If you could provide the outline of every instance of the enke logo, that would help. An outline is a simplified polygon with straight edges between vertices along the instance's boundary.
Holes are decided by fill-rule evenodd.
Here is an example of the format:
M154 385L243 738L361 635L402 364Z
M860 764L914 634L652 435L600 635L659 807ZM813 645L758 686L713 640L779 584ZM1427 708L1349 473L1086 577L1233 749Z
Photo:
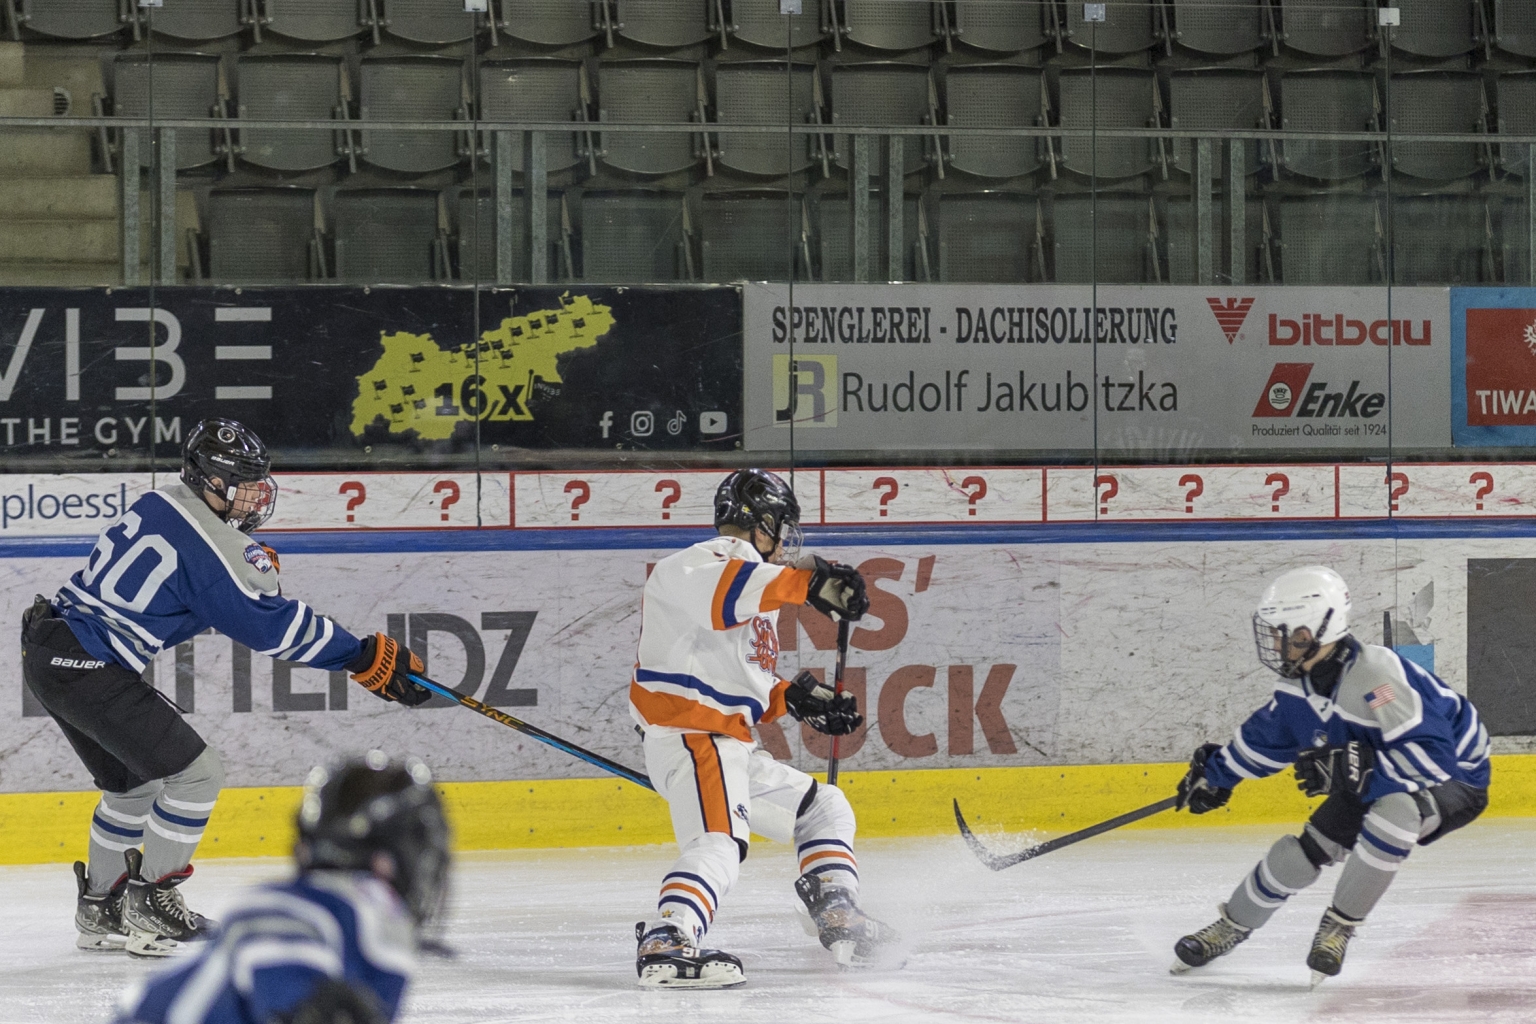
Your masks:
M772 368L774 421L775 427L836 427L838 410L836 389L838 377L836 356L810 356L774 354Z

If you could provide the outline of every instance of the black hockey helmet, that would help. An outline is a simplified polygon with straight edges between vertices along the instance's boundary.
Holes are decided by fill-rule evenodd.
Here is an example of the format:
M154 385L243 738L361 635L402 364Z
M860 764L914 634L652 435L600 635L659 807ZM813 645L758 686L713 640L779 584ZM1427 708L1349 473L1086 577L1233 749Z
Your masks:
M219 418L199 421L189 434L183 448L182 481L201 495L216 494L224 501L224 508L213 510L227 522L248 534L266 522L275 510L277 486L270 476L271 457L265 445L256 433L237 421ZM241 488L242 484L257 486Z
M800 519L801 511L792 489L780 476L768 471L754 468L735 471L728 475L718 487L714 502L714 522L716 527L731 525L750 532L758 527L779 543L779 560L786 563L793 562L798 555L801 544Z
M351 758L334 767L316 766L307 777L299 814L295 856L301 871L327 868L376 872L400 893L419 925L434 918L445 896L449 858L449 832L430 771L421 761L393 761L380 751L374 749L361 758Z

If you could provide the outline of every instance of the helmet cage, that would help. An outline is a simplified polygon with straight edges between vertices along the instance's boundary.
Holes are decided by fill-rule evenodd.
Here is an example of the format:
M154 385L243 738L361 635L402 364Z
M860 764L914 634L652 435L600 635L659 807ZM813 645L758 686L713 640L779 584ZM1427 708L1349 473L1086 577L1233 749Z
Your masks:
M1318 638L1325 635L1334 611L1330 607L1326 612L1317 630L1311 632L1311 639L1298 654L1292 655L1294 632L1287 623L1272 624L1266 621L1256 611L1252 618L1253 629L1258 658L1261 664L1285 678L1292 679L1301 677L1305 671L1303 665L1317 655L1322 646Z
M736 470L722 481L715 498L715 526L730 525L748 531L761 530L774 540L776 550L772 556L773 560L787 565L797 559L803 542L803 536L799 524L800 508L789 485L776 475L760 469Z
M188 438L184 455L181 477L184 483L203 496L217 494L224 503L223 509L210 508L227 523L248 534L265 524L275 511L279 487L270 475L271 459L259 438L247 428L233 421L214 419L199 423Z

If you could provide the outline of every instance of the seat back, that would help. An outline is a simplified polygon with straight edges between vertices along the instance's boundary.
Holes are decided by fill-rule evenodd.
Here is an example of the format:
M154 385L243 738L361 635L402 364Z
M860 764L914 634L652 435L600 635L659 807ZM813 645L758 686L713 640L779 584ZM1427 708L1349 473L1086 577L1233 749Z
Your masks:
M341 76L347 72L340 57L305 55L242 55L237 62L238 115L243 120L325 120L335 117L342 103ZM281 171L306 171L328 166L340 158L336 131L256 128L241 130L239 153L246 162Z
M1258 129L1265 126L1264 75L1263 71L1240 69L1202 69L1172 72L1168 78L1170 128L1187 130L1210 129L1217 131ZM1194 173L1194 147L1190 139L1175 139L1172 147L1175 167L1187 173ZM1244 144L1244 166L1248 174L1257 172L1260 147L1255 140ZM1225 173L1219 145L1213 145L1213 172L1220 179Z
M360 66L360 114L362 120L407 120L451 123L463 119L463 65L459 59L434 56L364 58ZM449 131L367 130L361 132L364 159L370 164L390 170L411 173L423 173L451 168L462 160L460 133Z
M1443 59L1471 52L1481 40L1476 37L1472 4L1463 0L1392 0L1400 11L1401 25L1390 30L1389 37L1395 49L1410 55L1435 59Z
M590 0L501 0L502 21L498 21L498 29L517 39L545 46L571 46L595 37L598 33Z
M1501 51L1518 56L1536 57L1536 6L1525 0L1494 0L1494 43Z
M1496 84L1498 112L1498 129L1500 134L1536 135L1536 73L1517 72L1500 75ZM1505 143L1500 146L1500 166L1505 171L1523 178L1529 171L1529 143Z
M475 37L480 16L465 12L464 0L383 0L383 26L390 35L413 42L439 46L465 42Z
M1282 282L1289 285L1362 285L1383 283L1383 261L1382 222L1378 199L1365 194L1328 193L1285 197L1279 201L1280 271Z
M786 40L786 18L779 13L778 5L757 0L737 0L730 4L729 30L732 37L753 45L782 51L788 46L795 49L820 43L826 34L826 21L823 9L823 0L801 0L801 14L788 17L788 39Z
M892 51L906 51L933 44L935 37L933 15L930 3L919 0L843 0L844 20L841 30L850 41L869 48Z
M238 189L212 189L208 196L209 275L212 281L246 284L283 284L303 282L312 279L311 242L315 235L315 190L306 188L246 188Z
M485 62L479 68L479 114L487 132L494 128L494 122L576 121L582 108L580 84L581 62L543 58L531 59ZM545 136L547 170L564 170L576 164L579 158L577 137L570 133L549 133ZM511 167L516 173L523 170L524 151L521 137L513 139Z
M587 192L581 203L581 245L584 281L606 283L634 283L667 282L688 279L687 261L682 255L685 193L648 190Z
M161 7L147 8L141 13L154 33L182 40L211 40L225 38L239 34L242 29L240 0L173 0Z
M1164 209L1166 260L1166 282L1172 284L1191 285L1198 283L1194 204L1188 195L1169 196ZM1263 229L1264 205L1259 198L1248 198L1244 205L1244 223L1245 239L1243 255L1244 273L1243 281L1249 285L1266 281L1267 270L1263 257L1264 234ZM1217 282L1229 281L1231 233L1219 222L1220 229L1213 233L1213 270ZM1222 203L1216 209L1225 209Z
M695 45L711 37L707 14L707 0L616 0L615 5L618 22L618 32L621 37L646 45L671 48Z
M1064 283L1144 283L1153 281L1155 253L1152 248L1153 210L1149 195L1102 192L1096 196L1085 194L1058 195L1054 201L1052 231L1056 281Z
M411 188L338 189L332 203L337 281L359 284L422 284L439 277L439 194L433 191Z
M1477 133L1484 128L1485 97L1481 73L1472 72L1415 72L1393 75L1390 82L1390 121L1394 137L1389 151L1392 165L1397 172L1419 178L1438 180L1450 180L1474 174L1485 162L1482 147L1474 143L1437 143L1415 141L1413 135Z
M990 53L1009 54L1037 48L1045 43L1044 4L1034 3L1001 4L985 0L953 0L955 40L968 47Z
M949 68L945 84L947 125L959 127L1033 127L1043 123L1044 74L1037 69L1002 65L956 65ZM1037 138L1016 136L978 137L950 136L947 147L952 167L981 177L1006 178L1031 173L1040 166L1040 146Z
M1170 10L1172 21L1172 38L1177 44L1200 53L1218 56L1236 55L1257 49L1265 39L1260 0L1173 0Z
M1115 55L1138 53L1150 49L1154 44L1152 0L1127 0L1123 2L1106 4L1105 21L1090 23L1084 20L1084 3L1065 2L1066 17L1063 26L1063 35L1074 45L1100 54Z
M796 64L787 71L784 61L717 64L715 79L716 120L722 124L783 124L786 117L798 126L812 122L814 109L814 65ZM730 169L751 174L775 176L802 171L811 166L812 136L798 135L792 139L780 134L720 134L718 138L719 162ZM768 97L779 97L779 102L764 101ZM789 108L786 113L785 91Z
M831 72L831 117L833 122L864 126L914 126L932 122L932 95L930 73L925 66L890 62L836 65ZM925 151L929 144L922 138L907 135L904 141L904 173L913 173L926 165ZM842 168L851 168L853 159L853 136L835 135L834 140L835 163ZM871 175L885 174L886 139L873 136L870 140Z
M848 195L840 193L822 193L816 200L816 234L819 263L817 281L854 281L852 231L852 215ZM873 280L886 280L889 268L889 237L886 229L888 214L883 193L871 194L868 262ZM916 264L915 247L921 222L918 211L921 198L915 194L905 194L903 198L903 252L901 280L917 280L922 276Z
M21 25L39 34L65 39L89 39L112 35L122 31L126 26L118 0L20 0L17 6L17 17Z
M331 42L350 38L359 34L364 27L359 16L358 0L302 0L301 3L267 3L266 14L271 20L264 23L265 29L288 38L311 42Z
M702 275L705 281L720 282L742 280L785 281L793 258L795 280L805 280L807 272L799 237L803 214L801 195L772 190L705 193L700 203ZM793 215L787 207L793 203Z
M1368 72L1341 70L1314 70L1285 73L1280 84L1280 129L1297 132L1359 132L1375 130L1377 91L1375 76ZM1280 160L1286 171L1321 181L1341 180L1361 175L1377 166L1377 148L1374 142L1286 138L1280 145Z
M1037 198L1029 193L986 192L970 194L945 194L937 202L939 280L949 282L986 283L1017 283L1041 280L1041 268L1034 266L1039 224Z
M1075 128L1101 127L1142 128L1156 125L1155 72L1124 68L1100 68L1091 74L1089 68L1072 68L1061 72L1059 80L1059 113L1061 126ZM1062 164L1081 175L1095 174L1100 178L1125 178L1143 173L1152 166L1152 147L1146 139L1124 138L1064 137L1061 141Z
M1395 196L1392 205L1393 283L1403 286L1477 285L1496 281L1492 260L1493 237L1488 197L1469 194L1435 194L1425 195Z
M601 65L599 95L600 119L617 123L686 123L696 120L699 107L699 64L689 61L666 59L642 59L605 62ZM605 164L620 170L643 175L661 175L690 169L699 161L698 136L684 131L652 134L606 133L602 136L602 158Z
M182 53L157 53L152 55L133 53L118 55L114 63L113 81L115 112L120 116L161 119L205 119L211 117L219 101L218 79L220 59L217 55ZM206 165L218 159L215 132L189 129L175 132L176 168L180 170ZM151 166L154 159L153 147L142 142L139 147L141 165Z
M1360 52L1372 43L1375 4L1362 0L1277 0L1280 40L1288 47L1306 55L1322 57L1338 57Z

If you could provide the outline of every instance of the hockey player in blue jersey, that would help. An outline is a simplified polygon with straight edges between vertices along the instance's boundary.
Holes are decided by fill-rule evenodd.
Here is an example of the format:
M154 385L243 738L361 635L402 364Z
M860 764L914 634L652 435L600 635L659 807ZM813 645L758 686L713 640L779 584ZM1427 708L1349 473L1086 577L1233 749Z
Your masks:
M316 767L307 780L299 814L295 855L300 874L292 881L261 886L236 899L226 915L221 933L190 957L130 990L120 1005L116 1024L378 1024L394 1020L413 970L419 933L436 917L445 889L449 857L447 828L429 770L418 762L390 762L380 751L330 770Z
M325 669L347 669L359 683L384 699L417 705L432 696L404 675L422 670L421 660L381 633L361 640L280 590L276 552L248 536L271 516L277 495L267 450L256 434L235 421L214 419L200 422L187 437L180 480L144 495L100 535L87 563L49 600L40 596L22 619L22 666L25 683L60 727L102 792L89 829L89 863L76 863L78 947L89 950L122 950L138 956L169 955L184 941L205 937L212 924L187 908L178 887L192 872L191 861L220 791L223 774L218 755L142 675L156 654L212 627L260 653Z
M1298 786L1309 796L1327 796L1298 835L1284 835L1236 888L1214 923L1177 941L1174 973L1202 966L1244 941L1293 895L1314 882L1324 866L1343 862L1343 868L1306 960L1315 984L1340 972L1350 938L1384 893L1413 846L1431 843L1473 821L1487 806L1489 736L1472 704L1434 675L1386 647L1362 644L1349 634L1350 599L1344 580L1329 568L1314 566L1285 573L1265 590L1252 620L1259 661L1282 677L1270 702L1246 720L1229 743L1201 745L1179 787L1180 807L1199 815L1224 805L1239 781L1269 776L1293 764Z

